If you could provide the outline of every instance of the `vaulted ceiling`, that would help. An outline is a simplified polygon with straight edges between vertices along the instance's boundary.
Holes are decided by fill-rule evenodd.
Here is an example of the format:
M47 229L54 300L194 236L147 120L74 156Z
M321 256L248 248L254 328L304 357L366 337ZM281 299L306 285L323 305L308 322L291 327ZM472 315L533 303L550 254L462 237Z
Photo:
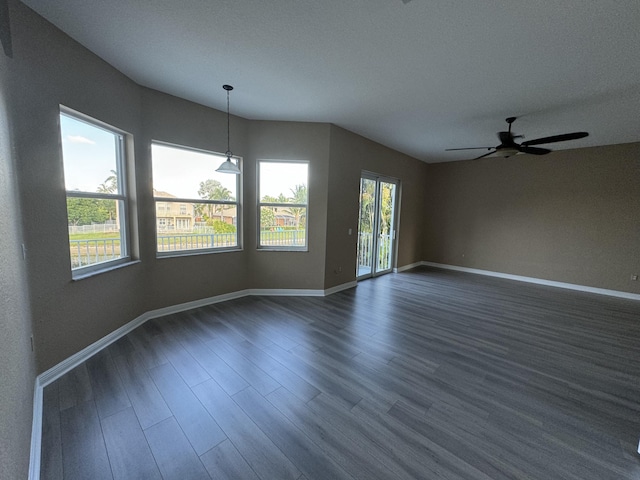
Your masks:
M231 97L231 113L252 119L330 122L422 160L436 162L474 158L476 152L444 152L447 148L498 145L496 132L506 129L505 117L518 116L513 130L529 139L576 131L589 131L589 138L549 145L559 149L640 141L640 2L636 0L508 0L268 0L163 0L145 1L113 0L22 0L81 44L142 85L225 111L226 95L221 85L228 83L235 87Z

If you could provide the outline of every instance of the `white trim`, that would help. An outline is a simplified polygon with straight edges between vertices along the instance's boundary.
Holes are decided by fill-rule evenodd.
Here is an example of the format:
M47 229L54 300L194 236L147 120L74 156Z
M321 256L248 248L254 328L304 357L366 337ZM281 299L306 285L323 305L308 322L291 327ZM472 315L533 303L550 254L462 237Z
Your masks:
M35 381L32 424L31 446L29 470L29 480L38 480L40 476L42 420L43 410L43 388L50 384L100 351L151 319L200 307L248 296L327 296L356 286L357 282L353 281L324 290L308 289L249 289L233 292L166 307L146 312L54 366L37 376Z
M85 361L106 347L142 324L150 318L147 314L143 314L90 345L62 361L41 374L37 378L42 389Z
M350 282L335 286L325 290L324 295L326 296L345 290L352 288L357 287L357 281L354 281Z
M425 262L419 261L421 262L417 262L399 267L393 269L394 274L395 273L399 273L421 266L425 264Z
M422 265L438 268L488 276L530 283L567 289L597 294L635 300L640 300L640 294L636 294L622 291L606 289L562 282L548 280L531 277L509 274L491 271L432 262L422 261Z
M243 296L325 296L324 290L300 289L252 289L244 291L247 293Z
M29 480L39 480L40 476L41 454L43 403L43 388L39 381L39 377L37 377L35 383L33 405L32 430L30 452L29 474L28 477Z

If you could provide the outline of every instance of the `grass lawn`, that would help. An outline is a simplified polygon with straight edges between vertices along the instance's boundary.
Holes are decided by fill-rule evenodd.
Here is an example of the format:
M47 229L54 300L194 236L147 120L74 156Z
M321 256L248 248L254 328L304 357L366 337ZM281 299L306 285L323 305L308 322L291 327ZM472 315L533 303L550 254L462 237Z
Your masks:
M72 234L69 236L70 240L85 240L106 239L110 239L114 238L119 239L121 235L117 232L103 233L84 233Z

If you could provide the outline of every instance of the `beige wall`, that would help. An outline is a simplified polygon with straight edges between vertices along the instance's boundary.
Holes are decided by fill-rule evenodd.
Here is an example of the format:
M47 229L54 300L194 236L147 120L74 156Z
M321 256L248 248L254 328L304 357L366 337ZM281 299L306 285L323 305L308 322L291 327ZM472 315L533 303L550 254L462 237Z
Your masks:
M32 330L31 319L28 304L25 268L21 248L22 237L19 222L20 205L16 190L16 177L9 115L9 93L7 72L13 61L5 56L0 49L0 256L0 370L0 479L18 479L27 478L32 414L32 405L35 374L35 357L31 350L30 341Z
M139 86L78 44L19 2L12 2L15 57L9 71L15 108L11 120L14 127L18 160L17 179L24 216L12 218L21 220L27 252L27 278L31 301L38 372L42 372L147 311L248 288L324 289L329 158L329 124L251 121L231 116L232 151L243 158L244 178L243 225L244 247L243 251L157 259L155 252L155 207L153 198L150 141L154 140L220 152L226 151L226 113ZM130 162L132 197L131 222L133 237L133 252L139 263L75 281L71 277L66 220L66 207L58 118L60 103L130 133L133 137L130 148L134 155ZM279 252L257 251L256 164L257 159L296 159L310 161L309 210L309 252Z
M163 258L156 258L155 241L155 205L153 197L150 145L153 140L217 152L225 152L227 147L226 124L226 113L211 109L179 98L148 89L142 88L142 134L137 140L144 151L138 156L136 168L137 180L141 261L147 276L148 287L145 293L148 299L145 311L248 288L246 284L246 253L238 252ZM231 146L235 155L246 157L246 136L248 121L231 115ZM219 91L212 91L212 95L225 95L220 85ZM212 165L213 172L219 165ZM138 286L138 293L145 291Z
M431 165L427 200L424 260L435 262L634 293L640 293L640 281L632 282L629 277L640 270L640 143L560 151L541 157L524 155L506 159L490 158L480 160Z
M399 179L401 183L401 197L397 252L397 261L393 267L402 267L422 260L422 226L424 222L424 186L427 180L427 165L419 161L336 126L331 126L329 183L328 184L328 220L326 232L327 244L325 274L325 289L355 280L360 178L363 170ZM352 229L352 236L348 235L348 229Z
M66 204L59 132L59 104L65 105L136 135L140 133L140 90L133 82L93 55L19 2L13 2L13 19L14 58L10 71L15 112L12 118L18 156L17 171L23 217L24 240L26 245L28 282L31 295L31 308L34 320L34 335L39 372L43 371L142 313L150 303L136 293L136 286L145 284L144 270L140 265L75 282L71 278L66 221Z
M245 245L247 253L247 272L252 288L324 289L324 262L326 246L325 234L327 221L327 184L329 164L329 124L255 121L250 123L249 154L245 167L245 186L244 198L247 206L246 213ZM300 160L309 162L308 209L307 227L308 233L308 252L280 252L263 250L257 251L257 211L256 204L257 178L256 165L259 160Z

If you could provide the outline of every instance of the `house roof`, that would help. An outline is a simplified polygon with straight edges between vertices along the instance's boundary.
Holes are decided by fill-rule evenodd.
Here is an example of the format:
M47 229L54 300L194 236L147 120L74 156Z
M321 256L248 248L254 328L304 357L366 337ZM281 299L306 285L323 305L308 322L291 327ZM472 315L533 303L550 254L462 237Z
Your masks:
M227 82L235 87L231 97L231 112L250 119L330 122L425 161L434 162L471 158L475 152L444 152L446 148L498 145L496 132L506 129L505 117L519 116L513 130L529 139L576 131L589 131L589 138L552 145L559 149L640 141L640 54L640 2L636 0L565 0L558 2L519 0L504 2L485 0L442 1L424 0L274 0L259 2L244 0L132 2L128 0L22 0L28 5L139 84L225 111L227 98L221 86Z
M177 198L176 196L164 191L153 189L153 193L154 197L173 198Z

